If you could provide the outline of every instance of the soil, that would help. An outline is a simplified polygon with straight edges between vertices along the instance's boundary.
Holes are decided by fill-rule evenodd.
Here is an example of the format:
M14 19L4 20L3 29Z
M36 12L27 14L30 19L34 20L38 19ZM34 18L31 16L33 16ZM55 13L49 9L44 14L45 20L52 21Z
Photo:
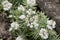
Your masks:
M8 17L7 19L7 14L5 13L0 13L0 38L2 38L4 40L11 40L12 38L11 33L8 31L9 27L9 22L10 24Z

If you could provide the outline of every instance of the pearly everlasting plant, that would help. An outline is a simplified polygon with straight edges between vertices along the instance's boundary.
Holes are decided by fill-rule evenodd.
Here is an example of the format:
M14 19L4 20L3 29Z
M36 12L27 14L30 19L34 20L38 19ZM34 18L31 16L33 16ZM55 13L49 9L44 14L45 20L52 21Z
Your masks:
M42 12L36 11L36 7L33 6L36 6L36 0L12 0L14 1L10 0L4 0L1 4L3 7L3 11L6 12L6 11L10 14L6 17L10 19L9 33L10 31L11 33L13 38L15 38L15 40L60 40L55 30L54 29L56 26L56 22L55 21L51 19L50 21L47 17L47 16L44 15L44 12L40 11ZM23 37L22 38L22 36L23 36Z

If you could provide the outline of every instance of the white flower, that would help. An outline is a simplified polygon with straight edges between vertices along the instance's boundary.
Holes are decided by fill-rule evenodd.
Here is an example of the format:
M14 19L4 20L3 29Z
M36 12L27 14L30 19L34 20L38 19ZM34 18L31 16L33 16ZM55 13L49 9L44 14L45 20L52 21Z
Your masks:
M38 15L36 15L32 17L36 20L34 21L38 21Z
M29 10L25 12L28 13L30 16L31 14Z
M15 39L18 40L22 40L24 39L20 36L19 36Z
M24 15L19 16L20 19L23 19L27 16Z
M48 34L47 30L42 28L40 31L39 36L40 34L41 38L46 39L48 38Z
M53 30L52 26L48 25L47 24L47 28L51 30Z
M32 9L30 9L25 12L29 14L27 15L31 15Z
M12 24L11 22L11 26L9 30L10 31L13 29L17 30L19 28L19 24L17 22L13 22Z
M39 24L37 23L35 23L34 26L35 29L38 29Z
M13 28L11 27L10 26L9 31L12 31Z
M56 22L52 20L47 20L47 28L51 29L51 30L56 27L55 24L56 26Z
M30 28L33 28L33 25L31 23Z
M28 15L35 14L35 13L36 12L31 9L27 10L26 12Z
M27 23L27 27L28 26L31 28L33 28L33 24L31 23Z
M13 17L13 15L9 15L9 18Z
M27 4L31 7L35 5L36 4L36 0L27 0Z
M32 24L33 24L35 29L38 29L39 24L38 23L34 21Z
M13 22L12 24L11 22L11 27L17 29L18 29L19 25L17 22Z
M2 2L3 8L6 12L8 10L12 7L12 3L11 3L6 0L7 1L4 1Z
M36 14L36 12L34 11L31 12L34 14Z
M30 23L28 23L27 26L30 26Z
M52 25L53 20L47 20L47 24L49 25Z
M18 8L19 11L25 11L25 9L23 5L20 5Z

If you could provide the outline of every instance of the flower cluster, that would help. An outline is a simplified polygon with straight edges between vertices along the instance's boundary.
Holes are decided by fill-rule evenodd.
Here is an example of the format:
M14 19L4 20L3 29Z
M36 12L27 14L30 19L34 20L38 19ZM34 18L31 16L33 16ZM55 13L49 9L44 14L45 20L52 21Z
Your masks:
M2 3L4 11L8 11L12 6L12 3L11 3L6 0L7 1L3 1Z
M11 3L7 0L2 2L3 8L4 11L7 11L10 10L10 12L11 14L8 16L8 18L11 18L12 21L12 23L10 24L10 27L9 30L11 32L14 31L13 33L15 33L16 32L17 33L17 37L16 40L24 40L23 37L20 36L22 34L25 35L25 36L28 35L28 36L31 36L32 35L34 38L36 37L37 38L37 35L39 35L38 38L41 37L42 39L48 39L49 38L50 32L48 32L52 30L53 33L53 28L55 28L56 22L52 20L49 20L42 12L41 13L40 12L36 12L36 10L34 7L36 5L36 0L26 0L27 3L26 5L23 5L22 4L17 7L17 9L14 9L14 10L10 10L13 4ZM29 5L27 6L27 5ZM45 20L47 20L45 21ZM16 31L16 30L18 30ZM17 31L19 31L17 32ZM36 36L34 37L34 36ZM14 31L15 30L15 31Z
M13 22L12 24L11 22L11 28L8 30L11 31L13 29L18 29L19 28L19 24L17 22Z
M41 28L39 35L44 39L47 39L48 37L48 31L45 29Z
M52 20L47 20L47 25L48 29L54 30L52 29L56 27L56 22Z

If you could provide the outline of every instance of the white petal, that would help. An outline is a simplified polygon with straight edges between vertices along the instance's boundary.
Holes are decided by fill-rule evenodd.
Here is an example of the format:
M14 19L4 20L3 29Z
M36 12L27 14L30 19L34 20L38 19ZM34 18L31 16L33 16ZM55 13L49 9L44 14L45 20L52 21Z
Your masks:
M9 15L9 18L14 17L11 15Z
M22 40L24 39L20 36L19 36L15 39L18 40Z
M47 28L51 30L53 30L52 26L48 25L47 24Z
M18 8L19 11L25 11L25 9L23 5L20 5Z
M30 26L30 23L28 23L27 26Z
M6 11L10 9L7 8L2 8Z
M9 28L9 31L12 31L13 28Z
M56 23L56 22L54 21L52 25L54 29L56 26L55 27Z
M47 20L47 23L48 25L52 25L53 21L54 20Z
M24 15L19 16L20 19L23 19L27 16Z
M33 25L30 25L30 28L33 28Z
M30 10L26 11L27 14L31 15L32 14L28 11Z

